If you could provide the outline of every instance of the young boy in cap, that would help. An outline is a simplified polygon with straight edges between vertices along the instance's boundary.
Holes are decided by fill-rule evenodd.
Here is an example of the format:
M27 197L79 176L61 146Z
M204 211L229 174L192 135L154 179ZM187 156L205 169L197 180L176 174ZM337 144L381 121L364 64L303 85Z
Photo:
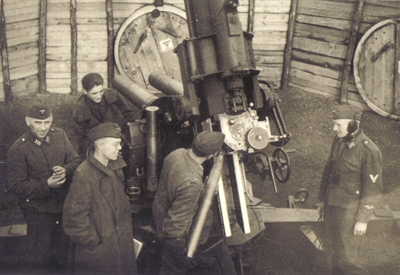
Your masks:
M160 176L159 185L153 204L153 218L156 228L157 236L162 242L162 258L160 274L185 274L187 270L195 267L198 265L211 265L221 258L225 260L219 264L225 272L222 274L235 274L234 266L229 254L229 250L223 242L216 246L213 252L214 255L203 255L200 247L207 241L213 219L211 210L208 214L207 221L202 231L200 239L200 244L197 255L192 259L186 256L186 245L187 237L204 190L203 175L203 163L213 157L216 152L220 151L224 142L225 135L219 132L203 131L197 135L190 149L178 149L172 152L165 158Z
M121 169L127 165L119 155L121 147L121 129L116 123L103 123L91 129L88 135L93 145L88 149L86 159L76 170L71 187L64 204L64 230L75 246L74 268L76 272L86 274L137 274L133 238L131 211L130 204L124 189L124 175Z
M7 155L8 169L8 190L18 197L20 206L27 223L28 262L31 267L46 268L66 268L69 241L62 228L62 208L74 171L81 161L64 131L58 128L51 128L53 117L50 109L45 103L34 103L28 109L25 120L29 130L16 141L9 150Z
M358 259L358 251L362 237L366 233L367 225L375 206L379 201L382 191L382 156L379 149L364 133L359 126L361 114L349 105L339 105L333 109L333 130L336 135L333 141L330 154L324 170L319 194L320 208L324 213L326 225L326 232L329 238L333 254L333 274L364 274L365 272L360 265Z
M89 73L83 77L81 81L83 90L83 94L78 100L73 113L73 120L75 123L75 129L79 142L78 154L85 154L90 144L90 142L87 136L90 129L104 122L113 122L119 125L123 132L123 133L128 129L127 122L133 122L137 116L133 109L129 107L124 97L117 91L113 89L105 89L103 86L104 82L102 76L97 73Z

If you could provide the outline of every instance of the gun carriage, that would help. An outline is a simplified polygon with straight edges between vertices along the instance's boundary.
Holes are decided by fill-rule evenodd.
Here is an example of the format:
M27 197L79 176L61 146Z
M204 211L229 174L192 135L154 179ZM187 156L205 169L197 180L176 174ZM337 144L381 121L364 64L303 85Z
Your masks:
M283 148L290 140L291 136L285 124L280 107L279 99L267 82L258 79L259 71L256 67L252 46L253 35L242 30L237 9L239 5L238 1L215 0L211 1L193 0L186 0L185 5L189 37L183 40L174 50L178 57L182 81L178 81L160 72L152 72L147 80L157 91L150 90L133 82L122 70L113 80L113 86L136 106L142 110L142 118L130 124L129 143L127 192L130 197L135 212L148 207L157 190L158 178L163 158L173 150L179 147L189 147L193 139L199 132L207 130L222 132L226 135L223 154L214 158L209 178L206 183L206 190L198 212L195 217L188 241L188 256L193 256L197 248L198 236L202 229L204 213L209 209L216 190L219 208L220 219L226 243L232 246L240 246L253 238L264 229L264 219L257 217L257 212L249 208L261 204L261 200L253 196L252 184L247 180L246 173L250 172L259 174L262 179L269 178L272 182L274 192L278 192L277 182L285 183L289 180L291 168L288 153ZM150 15L156 20L160 13L155 9ZM268 153L267 147L275 147L272 154Z

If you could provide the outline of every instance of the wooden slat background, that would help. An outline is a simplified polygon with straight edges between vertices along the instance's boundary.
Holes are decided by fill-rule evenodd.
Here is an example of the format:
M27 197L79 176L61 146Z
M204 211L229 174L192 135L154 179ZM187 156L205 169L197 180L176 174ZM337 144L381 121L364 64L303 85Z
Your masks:
M10 59L10 71L12 82L12 91L15 97L38 93L38 87L38 17L40 0L31 0L23 2L16 0L6 0L4 10L6 19L8 48ZM261 70L260 78L270 81L275 87L279 87L281 75L290 0L277 0L261 1L256 1L254 35L254 51L259 70ZM46 91L50 93L71 94L71 49L70 0L47 0L46 57ZM107 29L105 0L76 0L76 14L78 41L77 50L77 65L78 91L82 90L80 80L86 73L96 71L104 77L107 87ZM114 30L115 37L121 24L135 11L144 6L153 4L152 0L116 0L112 2ZM248 1L241 1L239 8L240 17L243 28L246 32L248 16ZM185 5L183 0L168 0L164 3L183 10ZM3 87L0 92L0 101L4 101ZM4 82L0 73L0 83Z
M38 92L38 59L39 17L39 0L20 1L18 0L3 1L6 24L6 29L11 86L12 92L14 96L21 96L34 94ZM5 99L3 87L3 76L1 71L1 76L0 80L1 90L0 100L3 101Z
M356 4L356 0L344 1L332 0L328 1L320 0L299 0L295 28L295 35L293 43L292 64L290 74L290 81L289 86L296 87L309 92L331 96L337 98L340 93L340 87L341 73L343 69L354 12ZM383 0L366 0L364 7L359 33L357 39L357 43L364 33L375 24L386 19L400 17L400 1L396 0L385 1ZM355 85L353 73L351 73L349 82L348 93L348 102L363 108L367 108L365 103L359 94Z
M289 85L306 91L335 97L339 96L341 74L348 42L356 0L298 0L298 8L296 17ZM38 21L40 0L4 0L11 84L14 97L38 93ZM261 71L258 78L269 81L274 87L280 87L291 0L255 0L254 35L253 44L257 68ZM76 15L78 42L77 47L77 65L78 91L82 90L80 80L88 72L98 72L104 77L107 87L107 37L106 0L76 0ZM47 0L46 83L47 93L71 94L71 51L70 0ZM373 24L386 19L400 17L400 0L366 0L358 40ZM153 5L154 0L112 0L114 36L116 36L121 25L134 11L147 5ZM365 107L354 83L354 79L351 72L349 87L348 100L353 103ZM239 12L243 30L247 31L249 0L240 1ZM184 10L184 0L166 0L164 5L170 5ZM4 101L3 76L0 72L0 101Z
M281 82L283 65L284 53L286 42L286 38L291 0L273 0L265 1L255 0L255 7L254 32L253 45L257 69L261 70L259 77L260 79L268 81L273 87L281 87Z

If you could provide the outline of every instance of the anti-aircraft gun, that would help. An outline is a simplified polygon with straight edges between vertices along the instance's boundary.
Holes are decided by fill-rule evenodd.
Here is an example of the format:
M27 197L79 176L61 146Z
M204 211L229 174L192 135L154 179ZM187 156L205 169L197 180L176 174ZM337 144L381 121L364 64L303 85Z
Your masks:
M142 120L130 123L130 155L128 163L130 177L128 181L127 191L131 199L142 206L154 195L157 189L157 178L163 158L175 148L188 146L197 133L207 130L223 132L226 136L223 156L216 158L206 188L206 193L213 194L217 187L220 216L227 245L242 245L264 229L263 221L258 219L254 211L248 211L249 205L254 205L262 201L253 197L252 184L246 180L246 172L256 172L263 178L269 176L277 193L276 181L286 182L290 175L290 165L288 156L283 147L291 138L283 119L278 99L270 87L258 79L259 72L256 68L252 45L253 34L243 32L238 13L238 0L185 0L189 36L174 50L178 56L182 78L182 83L159 73L152 73L149 77L149 83L161 92L156 94L141 87L122 75L116 75L112 85L143 111ZM201 205L189 237L189 256L193 255L197 247L196 234L202 230L201 214L208 206ZM272 155L267 154L265 149L270 145L276 147ZM141 189L145 195L140 197ZM262 89L259 83L264 84Z

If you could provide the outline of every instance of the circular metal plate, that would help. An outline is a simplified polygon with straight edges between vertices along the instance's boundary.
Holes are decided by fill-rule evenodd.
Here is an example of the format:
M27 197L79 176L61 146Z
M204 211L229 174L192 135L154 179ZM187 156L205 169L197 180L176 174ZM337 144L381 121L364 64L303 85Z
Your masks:
M269 136L267 130L260 127L255 127L250 130L249 131L247 135L247 140L250 146L255 149L260 150L266 148L269 142Z

